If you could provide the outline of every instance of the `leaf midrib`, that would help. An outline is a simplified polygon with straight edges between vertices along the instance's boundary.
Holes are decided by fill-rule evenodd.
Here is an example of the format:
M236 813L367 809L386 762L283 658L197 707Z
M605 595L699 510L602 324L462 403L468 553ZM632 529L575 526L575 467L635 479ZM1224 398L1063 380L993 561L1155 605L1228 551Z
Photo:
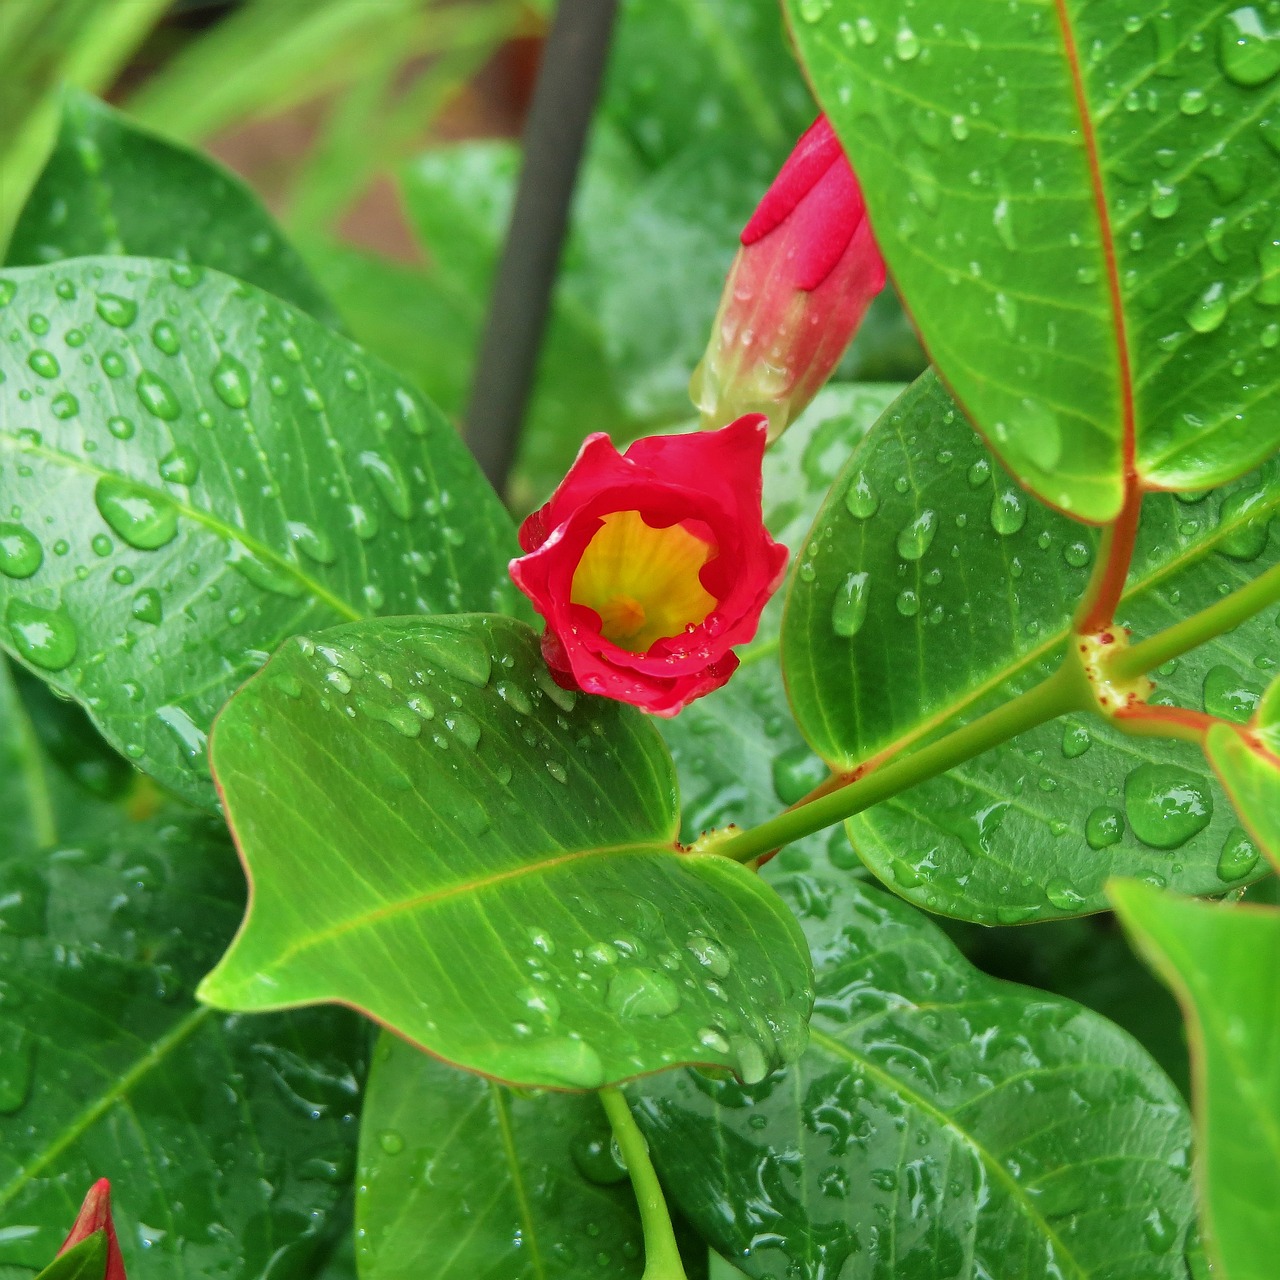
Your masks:
M188 519L227 540L241 543L250 552L279 568L303 586L304 590L340 614L344 621L361 621L369 616L333 593L294 562L244 530L227 523L211 513L176 498L168 492L42 444L34 445L21 440L10 431L0 430L0 443L13 452L36 456L101 479L120 480L154 493Z
M1003 1164L976 1136L965 1129L922 1094L833 1036L811 1026L811 1040L835 1056L847 1060L897 1094L918 1110L958 1136L1005 1189L1024 1217L1041 1231L1044 1237L1053 1244L1060 1258L1069 1262L1079 1280L1088 1280L1088 1273L1045 1219L1036 1209L1022 1187Z
M25 1185L68 1149L121 1100L127 1097L146 1075L159 1066L208 1020L213 1016L213 1010L207 1007L197 1007L151 1045L143 1055L101 1095L92 1101L33 1159L22 1166L6 1185L0 1188L0 1210L4 1209Z

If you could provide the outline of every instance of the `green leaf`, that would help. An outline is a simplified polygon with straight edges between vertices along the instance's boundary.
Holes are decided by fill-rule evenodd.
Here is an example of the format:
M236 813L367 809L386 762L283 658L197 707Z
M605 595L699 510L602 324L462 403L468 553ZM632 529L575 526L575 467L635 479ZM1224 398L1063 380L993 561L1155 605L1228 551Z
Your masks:
M358 1259L362 1280L468 1280L479 1275L514 1280L640 1277L644 1265L640 1219L625 1167L612 1155L612 1135L597 1097L590 1094L520 1093L441 1064L387 1033L375 1054L361 1130L357 1207Z
M670 760L653 725L628 706L566 693L552 683L532 631L514 620L476 617L390 619L343 627L288 645L236 696L218 721L212 746L215 774L254 887L251 911L232 949L201 987L201 998L219 1007L254 1011L327 1000L349 1003L448 1061L515 1084L588 1088L688 1061L727 1065L753 1079L801 1051L810 995L808 958L794 921L773 892L746 869L721 857L677 853L676 789Z
M1116 909L1136 947L1182 1003L1192 1051L1199 1166L1209 1256L1230 1280L1266 1280L1274 1274L1280 1227L1274 1206L1280 1201L1280 1060L1275 1029L1280 1020L1280 990L1274 978L1280 966L1280 914L1274 910L1201 904L1183 900L1135 882L1116 881L1109 888Z
M809 1049L799 1063L751 1088L689 1072L664 1075L635 1086L636 1110L669 1193L714 1247L756 1277L890 1276L898 1280L1030 1276L1184 1280L1181 1241L1193 1221L1189 1119L1178 1093L1141 1048L1108 1021L1063 999L985 977L964 961L936 928L893 898L830 873L786 877L778 888L800 915L817 963L817 994Z
M10 338L0 356L0 491L9 568L0 574L0 641L42 677L83 704L111 743L157 779L197 803L213 802L204 756L207 725L231 692L287 635L371 614L518 606L505 567L514 545L509 521L448 423L388 370L313 320L249 286L191 266L141 260L89 259L7 273L0 282Z
M31 858L0 848L0 963L4 998L0 1009L0 1267L40 1268L59 1248L85 1188L106 1173L117 1189L115 1219L132 1280L166 1280L237 1273L309 1280L313 1263L341 1218L342 1184L353 1168L356 1110L365 1039L357 1019L333 1009L247 1021L192 1005L192 986L226 943L243 902L243 882L221 822L191 816L126 827Z
M936 11L938 23L905 12L897 0L788 0L794 35L815 90L857 166L879 243L938 369L1011 470L1044 499L1086 521L1107 522L1121 511L1127 455L1145 486L1182 491L1227 482L1255 466L1280 444L1273 306L1280 302L1271 211L1280 189L1276 62L1263 18L1232 0L1132 5L1122 22L1113 7L1071 0L1030 8L990 5Z
M790 586L783 632L783 665L792 706L807 741L835 769L847 773L921 746L1044 678L1061 659L1096 548L1096 535L1022 495L970 429L932 373L909 390L855 450L817 519ZM1122 735L1096 716L1082 714L1050 723L850 820L846 828L862 859L894 890L932 910L989 924L1104 909L1103 883L1111 873L1155 877L1191 895L1216 892L1256 877L1262 869L1198 751L1191 744ZM1119 621L1140 636L1154 633L1248 581L1278 554L1268 526L1280 503L1277 467L1270 462L1251 476L1210 495L1149 495ZM1239 689L1269 663L1271 620L1261 616L1158 673L1157 700L1213 709L1226 686ZM1156 791L1186 784L1209 820L1176 826L1151 818Z
M682 792L682 839L690 843L706 830L733 822L743 827L762 822L796 801L829 774L826 766L805 744L790 715L778 660L781 595L768 604L754 643L739 651L742 665L726 686L690 704L675 718L656 722L675 760ZM817 509L848 454L899 392L896 386L842 384L825 387L802 416L765 454L763 473L765 522L773 536L796 554L801 551ZM856 864L842 830L811 838L819 846L829 843L836 856Z
M37 1276L35 1280L104 1280L108 1257L108 1238L105 1230L97 1230L57 1258Z
M39 747L34 728L18 693L8 661L0 659L0 850L44 848L56 841L54 809L46 761Z
M1249 833L1276 866L1280 869L1280 679L1272 683L1260 700L1246 728L1241 730L1226 724L1217 724L1210 729L1205 742L1206 754ZM1238 680L1224 686L1238 705L1258 696L1255 688L1246 685L1242 691Z
M343 328L340 319L254 193L239 178L204 155L157 137L87 94L67 92L57 143L18 220L5 260L8 266L40 265L68 258L101 255L124 255L172 259L215 269L249 282L311 314L330 328Z

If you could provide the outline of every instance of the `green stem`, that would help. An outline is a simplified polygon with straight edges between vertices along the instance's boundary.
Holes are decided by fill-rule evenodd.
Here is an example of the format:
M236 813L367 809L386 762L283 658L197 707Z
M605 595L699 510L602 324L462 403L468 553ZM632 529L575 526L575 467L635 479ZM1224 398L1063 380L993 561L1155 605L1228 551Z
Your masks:
M599 1090L599 1096L631 1179L641 1215L645 1246L646 1263L642 1280L687 1280L676 1241L665 1199L649 1156L647 1143L635 1122L623 1093L616 1086Z
M1136 678L1238 626L1267 606L1280 601L1280 564L1213 605L1154 636L1118 653L1107 664L1109 677L1120 680Z
M969 724L908 755L896 759L830 793L716 844L713 852L745 863L865 810L906 789L935 776L1023 732L1067 712L1087 709L1092 705L1088 688L1075 663L1068 662L1047 680Z

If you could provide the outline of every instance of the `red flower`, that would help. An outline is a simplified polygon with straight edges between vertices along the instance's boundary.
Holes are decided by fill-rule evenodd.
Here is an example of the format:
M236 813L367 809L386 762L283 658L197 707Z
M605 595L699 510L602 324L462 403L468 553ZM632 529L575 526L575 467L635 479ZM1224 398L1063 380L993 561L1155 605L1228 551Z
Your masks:
M860 187L827 117L820 116L799 141L741 235L741 246L728 278L707 351L694 376L690 390L707 426L716 426L744 412L763 412L770 418L770 439L775 438L804 408L833 372L872 299L885 284L885 266L871 232Z
M658 715L674 715L689 702L723 685L739 663L730 648L753 639L764 604L782 580L787 552L764 529L761 513L761 466L767 433L763 417L746 416L719 431L643 438L619 455L606 434L591 434L551 500L522 524L518 537L526 555L511 562L512 578L548 623L541 647L556 679L565 686L625 701Z
M103 1280L127 1280L110 1210L110 1182L104 1178L95 1183L86 1196L72 1229L58 1252L58 1257L98 1231L105 1231L107 1239L107 1262Z

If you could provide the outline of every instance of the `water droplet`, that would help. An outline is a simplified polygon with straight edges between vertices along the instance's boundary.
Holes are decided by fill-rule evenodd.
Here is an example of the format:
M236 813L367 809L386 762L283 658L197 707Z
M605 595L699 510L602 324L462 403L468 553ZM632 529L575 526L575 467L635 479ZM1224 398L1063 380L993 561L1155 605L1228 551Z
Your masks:
M378 1143L381 1150L388 1156L395 1156L401 1154L405 1147L405 1141L402 1135L394 1130L381 1130L378 1135Z
M59 362L51 352L37 347L29 353L27 362L30 368L38 375L46 379L52 379L58 377L61 372Z
M1219 528L1226 527L1226 531L1217 542L1217 550L1231 559L1247 562L1255 560L1267 546L1271 515L1267 489L1255 489L1234 492L1223 501L1218 517Z
M795 804L816 787L829 778L830 771L826 764L805 745L801 743L784 751L774 758L771 768L773 786L779 800L785 805Z
M102 477L95 486L95 502L104 519L114 532L132 547L142 550L155 550L174 540L178 527L178 511L171 501L163 494L119 477Z
M865 620L868 608L869 576L868 572L850 573L837 591L832 608L832 626L836 635L845 638L851 638L857 634Z
M132 615L136 620L148 623L152 625L159 625L163 619L163 609L161 597L159 591L153 588L146 588L139 591L134 597L132 605Z
M69 617L60 609L52 610L41 608L23 601L14 599L10 601L6 613L6 620L18 654L31 663L48 671L58 671L67 667L74 659L78 648L78 634Z
M95 308L99 316L108 324L118 328L126 328L134 322L137 314L137 304L133 301L112 293L102 293L97 296Z
M356 708L369 718L378 722L386 724L403 737L410 739L418 738L422 732L423 721L408 705L388 704L358 696L356 700Z
M993 529L1002 536L1010 536L1021 530L1025 523L1027 510L1025 500L1020 492L1011 488L1005 488L994 495L990 512L990 519Z
M907 560L920 560L927 551L935 536L937 525L937 513L929 508L921 512L899 532L897 540L897 549L900 556Z
M1245 878L1252 872L1259 860L1259 850L1244 830L1238 826L1232 828L1226 838L1217 865L1217 874L1224 881L1233 881Z
M243 409L250 403L252 386L247 369L238 358L227 352L222 352L212 371L210 377L215 392L225 405L234 409Z
M394 514L404 521L412 516L412 505L408 483L399 465L392 459L373 451L366 451L359 454L360 465L371 478L380 495Z
M265 556L259 556L237 541L233 541L228 548L227 562L244 578L259 589L290 598L298 598L305 594L305 586L286 564L270 562Z
M1084 754L1092 744L1092 739L1088 730L1085 726L1077 724L1066 724L1064 728L1061 745L1062 755L1068 759L1074 759Z
M586 1042L569 1036L558 1036L544 1039L512 1053L514 1075L544 1075L557 1084L582 1089L598 1089L605 1080L604 1066L597 1051Z
M576 704L578 694L573 690L566 689L556 683L549 669L539 664L534 671L535 682L546 696L565 713L572 711Z
M1074 568L1082 568L1088 566L1092 559L1092 550L1088 543L1081 541L1076 541L1066 545L1063 550L1063 557L1067 564Z
M1222 282L1213 282L1199 297L1185 315L1185 319L1192 329L1201 334L1206 334L1214 331L1223 323L1228 312L1228 298L1225 286Z
M53 415L58 419L64 421L70 419L78 414L80 407L78 399L72 393L64 392L53 397L50 405Z
M151 371L144 370L138 374L135 386L139 399L145 408L156 417L166 421L176 420L180 415L180 406L169 384Z
M157 467L162 478L172 483L188 486L194 483L199 473L200 466L199 459L189 450L180 447L172 450L161 459Z
M1132 770L1126 778L1124 786L1125 810L1129 824L1138 838L1151 847L1162 849L1178 848L1204 829L1212 819L1213 803L1211 792L1200 777L1179 766L1146 763Z
M1124 816L1118 808L1103 805L1093 809L1086 819L1085 836L1087 842L1092 849L1099 850L1118 843L1124 835Z
M662 972L642 967L627 967L616 972L610 980L606 995L606 1005L611 1012L623 1017L665 1017L677 1011L681 1003L679 991L672 979Z
M1202 89L1196 88L1190 88L1183 92L1179 101L1179 108L1182 114L1189 116L1198 115L1205 111L1209 105L1209 99Z
M207 746L207 733L192 718L187 711L176 705L166 705L157 709L156 718L169 729L189 759L194 760L203 759Z
M967 473L968 483L975 488L979 487L989 479L991 474L991 465L988 459L980 457L970 466Z
M292 542L302 554L315 563L328 566L336 562L337 556L332 542L326 533L321 532L302 522L290 521L287 525L287 531Z
M38 539L24 526L14 523L0 523L0 573L14 579L26 579L35 574L43 562L43 549Z
M1178 1235L1177 1223L1158 1205L1152 1207L1143 1221L1143 1232L1148 1245L1153 1252L1159 1254L1167 1253L1172 1247Z
M567 783L567 771L561 763L553 760L546 761L546 768L549 774L558 782L562 784Z
M901 61L909 61L914 59L919 55L921 47L919 39L915 33L904 21L895 33L894 42L894 52Z
M163 354L172 356L178 354L180 347L180 341L176 330L172 324L165 320L159 320L154 324L151 335L153 343Z
M1180 202L1180 193L1176 187L1163 183L1157 179L1153 179L1149 206L1152 216L1161 220L1170 218L1177 212Z
M849 513L857 519L864 520L874 516L879 506L879 499L864 471L859 471L849 484L844 496L844 503Z
M594 1184L604 1186L614 1185L627 1179L628 1173L618 1154L611 1132L605 1126L587 1125L570 1140L570 1154L575 1166L584 1178Z
M1010 200L1006 197L1000 199L994 207L992 218L993 225L1003 245L1011 251L1016 250L1017 243L1013 226Z
M695 934L690 936L687 947L699 963L716 978L725 979L731 971L732 965L730 957L722 945L702 934Z
M1219 56L1225 74L1235 83L1248 87L1260 86L1272 79L1280 69L1280 34L1269 29L1257 8L1250 5L1238 8L1225 16L1219 24Z
M526 715L532 713L532 704L528 696L520 686L510 681L500 681L497 686L496 692L517 714Z
M905 617L913 617L919 612L919 597L915 591L909 588L900 591L895 600L895 606L899 614Z
M130 419L120 416L113 416L108 418L107 423L108 430L113 437L120 440L129 440L135 433L135 425Z
M464 745L473 750L478 747L482 734L481 725L475 718L461 711L456 711L444 716L445 724Z
M1045 887L1046 896L1052 905L1063 911L1078 911L1085 905L1086 899L1072 883L1063 877L1054 877L1049 880Z
M1203 688L1204 709L1208 714L1239 723L1245 723L1251 718L1261 699L1262 689L1244 680L1230 666L1219 664L1211 668L1204 677Z

